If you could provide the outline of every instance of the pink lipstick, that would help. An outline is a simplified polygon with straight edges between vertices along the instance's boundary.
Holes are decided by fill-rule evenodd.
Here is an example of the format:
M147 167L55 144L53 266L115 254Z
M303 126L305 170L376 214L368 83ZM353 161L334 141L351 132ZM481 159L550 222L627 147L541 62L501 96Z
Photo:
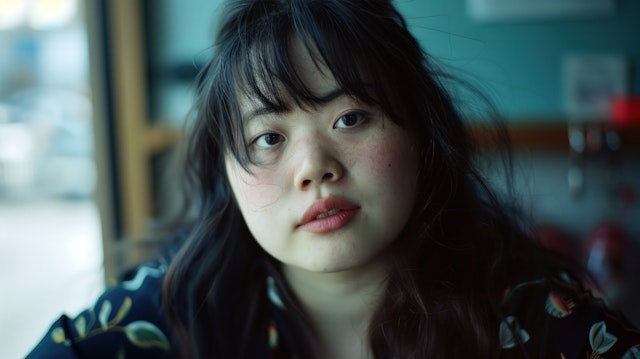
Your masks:
M315 201L306 211L299 222L296 228L305 231L318 234L328 233L339 229L347 225L354 217L357 213L360 207L353 203L341 197L329 196L329 197Z

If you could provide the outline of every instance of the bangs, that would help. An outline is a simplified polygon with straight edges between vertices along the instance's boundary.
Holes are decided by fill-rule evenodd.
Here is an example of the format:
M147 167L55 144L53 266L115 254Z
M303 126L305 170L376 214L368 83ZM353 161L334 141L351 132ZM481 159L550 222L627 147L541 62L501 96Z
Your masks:
M351 19L339 19L346 15L338 2L325 1L309 2L295 1L279 9L270 1L255 1L252 9L255 14L255 22L246 22L246 27L238 32L243 35L233 61L237 65L234 72L235 84L239 92L256 101L263 107L278 112L290 110L294 105L302 108L316 105L323 102L321 94L313 93L297 71L292 46L301 46L310 56L319 71L329 71L339 86L346 94L368 103L374 102L376 95L371 93L371 76L362 60L366 49L362 48L363 39L358 38L358 31L351 31L343 28Z
M426 76L415 72L422 69L421 63L411 63L412 59L423 59L421 50L411 37L407 37L406 24L388 1L354 1L324 0L290 1L253 0L234 2L226 14L214 50L213 68L205 75L210 86L207 100L209 109L225 109L213 117L219 132L218 139L245 168L250 161L247 151L239 99L245 96L272 113L290 111L294 106L304 108L312 107L327 101L321 94L314 93L297 72L293 46L301 46L310 56L317 69L334 78L340 90L364 103L376 105L393 121L403 126L408 116L406 112L417 107L410 101L425 93L406 85ZM399 40L411 42L405 46L397 45ZM414 49L416 53L407 53L408 49Z

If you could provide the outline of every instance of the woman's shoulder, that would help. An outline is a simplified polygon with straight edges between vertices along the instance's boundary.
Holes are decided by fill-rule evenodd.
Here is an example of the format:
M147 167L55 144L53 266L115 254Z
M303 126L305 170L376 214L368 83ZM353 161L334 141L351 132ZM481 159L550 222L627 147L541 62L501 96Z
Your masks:
M555 276L522 282L505 290L503 306L504 319L499 326L499 336L503 351L503 358L520 357L523 350L533 357L541 356L558 358L622 358L627 359L640 358L640 331L627 321L623 314L609 309L602 300L596 298L576 280L563 272Z
M172 351L168 323L161 304L161 288L167 265L157 264L144 264L129 272L119 284L105 291L94 304L73 318L63 315L55 321L41 341L27 357L28 359L55 358L109 358L124 357L147 358L160 358Z

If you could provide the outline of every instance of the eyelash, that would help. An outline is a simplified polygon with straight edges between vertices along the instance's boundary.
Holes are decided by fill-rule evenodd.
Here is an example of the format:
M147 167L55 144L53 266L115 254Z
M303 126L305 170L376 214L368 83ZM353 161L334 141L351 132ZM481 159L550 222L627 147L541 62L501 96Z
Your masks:
M334 129L348 129L356 127L360 125L368 119L368 114L362 111L353 111L340 116L334 123L332 127ZM267 132L257 136L251 141L251 145L260 147L265 148L272 148L276 146L284 140L284 136L278 133L272 132ZM343 127L339 127L339 123L344 120L353 118L355 116L355 123L351 125ZM272 140L277 139L277 143L270 144L267 142L263 145L258 143L262 140Z
M259 147L268 148L276 146L278 143L282 142L283 138L283 136L277 133L269 132L268 133L264 133L256 137L252 142L252 144L254 144ZM272 137L276 137L280 140L275 144L271 144L267 143L266 145L261 145L257 143L262 139L266 139L267 137L271 137L272 140L274 138Z
M333 126L334 129L339 128L352 128L357 126L361 124L365 121L367 120L368 116L365 112L359 111L353 111L355 112L350 112L343 115L339 117ZM356 123L353 125L345 127L338 127L338 123L343 119L344 119L348 117L352 117L355 116L356 118Z

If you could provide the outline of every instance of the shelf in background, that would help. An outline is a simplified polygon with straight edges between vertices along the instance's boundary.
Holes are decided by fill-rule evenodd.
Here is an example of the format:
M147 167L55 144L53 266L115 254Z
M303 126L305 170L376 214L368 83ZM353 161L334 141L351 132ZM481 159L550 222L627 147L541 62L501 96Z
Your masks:
M529 122L525 123L517 123L507 125L507 129L512 143L513 150L565 151L569 151L569 143L568 124L559 122L555 123L540 123ZM630 151L640 151L640 125L632 125L620 129L617 131L620 141L620 150L625 152ZM472 131L482 145L491 146L491 140L487 135L486 127L480 126L476 126ZM599 128L604 129L603 124Z
M532 121L525 123L514 123L506 125L514 150L565 151L569 151L569 143L568 126L563 123L536 123ZM145 132L144 145L148 152L157 153L170 149L178 144L182 136L182 129L166 125L151 125ZM620 141L622 151L640 151L640 125L633 125L622 128L617 131ZM491 146L491 141L487 134L486 126L474 126L472 131L480 143L487 146Z

